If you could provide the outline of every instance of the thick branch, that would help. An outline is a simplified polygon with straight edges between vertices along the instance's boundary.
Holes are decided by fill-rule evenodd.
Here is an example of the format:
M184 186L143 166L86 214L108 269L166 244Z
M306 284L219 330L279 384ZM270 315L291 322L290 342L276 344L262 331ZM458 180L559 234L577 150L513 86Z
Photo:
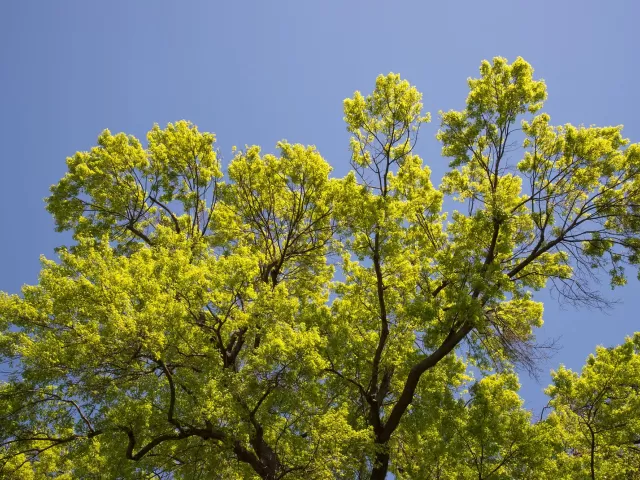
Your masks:
M141 231L136 228L133 224L127 224L125 228L141 239L150 246L153 246L153 243L149 237Z
M472 329L471 323L464 323L456 332L452 331L435 351L415 365L410 371L407 377L402 393L393 408L378 440L381 444L387 442L397 427L403 415L411 403L420 378L426 371L432 368L458 345L467 335Z
M151 201L159 206L168 213L174 225L177 234L181 233L181 232L178 219L174 213L165 205L157 200L154 196L148 196Z

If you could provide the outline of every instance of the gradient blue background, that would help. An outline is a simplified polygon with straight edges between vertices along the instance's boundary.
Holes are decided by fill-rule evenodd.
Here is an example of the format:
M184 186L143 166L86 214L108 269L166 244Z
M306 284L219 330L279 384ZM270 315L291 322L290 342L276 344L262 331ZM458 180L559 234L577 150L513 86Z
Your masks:
M340 177L349 170L348 135L342 120L342 100L357 90L370 93L377 73L399 72L422 91L427 111L462 109L467 92L466 78L476 75L480 60L499 55L512 59L522 55L547 82L550 96L545 108L554 123L625 125L625 134L640 142L639 35L635 30L640 13L638 1L484 1L480 2L374 1L207 1L3 1L0 7L0 290L17 292L22 284L37 281L40 253L52 257L54 247L69 240L67 235L56 233L42 201L49 189L65 172L65 157L91 147L104 127L143 137L152 124L187 119L218 135L218 145L228 160L232 145L259 144L270 151L279 139L316 145ZM607 315L597 311L564 309L546 295L546 323L538 337L558 339L563 348L544 366L540 383L523 375L522 393L529 408L539 411L546 401L541 389L549 383L548 371L560 363L578 369L597 344L615 345L640 327L638 283L633 277L628 286L609 294L623 302ZM424 129L417 149L432 169L436 184L448 166L435 139L438 117Z

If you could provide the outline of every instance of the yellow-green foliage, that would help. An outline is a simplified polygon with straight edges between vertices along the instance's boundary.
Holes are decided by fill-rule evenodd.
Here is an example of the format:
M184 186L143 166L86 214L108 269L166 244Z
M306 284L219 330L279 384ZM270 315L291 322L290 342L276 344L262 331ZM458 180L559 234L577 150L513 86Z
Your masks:
M580 376L561 367L549 392L554 413L535 425L519 397L514 365L535 366L535 329L543 323L543 307L535 293L549 286L574 303L600 304L602 298L583 280L595 269L610 274L612 287L626 283L624 266L640 262L640 147L622 138L621 127L552 126L542 109L547 88L526 61L497 58L481 64L479 78L470 80L465 110L440 112L439 141L451 167L438 187L432 183L431 170L414 150L420 130L431 118L423 109L421 92L397 74L379 75L371 95L357 92L343 103L354 169L343 178L331 177L331 168L315 147L279 142L273 155L254 145L236 151L225 173L214 145L216 137L184 121L151 129L144 144L132 136L104 131L94 148L68 158L68 173L52 189L46 204L60 230L71 230L75 243L58 249L58 260L43 259L39 282L16 295L0 295L0 358L13 372L0 386L0 477L20 479L60 478L383 479L390 470L398 478L432 479L585 478L591 475L586 430L595 428L594 469L599 478L636 478L638 470L638 391L637 338L613 350L599 349ZM442 210L447 195L464 206L447 214ZM473 380L469 366L485 377Z

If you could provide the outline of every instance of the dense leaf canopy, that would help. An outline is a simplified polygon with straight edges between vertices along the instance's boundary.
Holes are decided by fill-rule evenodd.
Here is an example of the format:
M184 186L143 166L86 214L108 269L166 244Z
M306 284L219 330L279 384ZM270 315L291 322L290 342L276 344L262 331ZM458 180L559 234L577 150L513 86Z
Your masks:
M554 126L542 110L547 88L526 61L497 58L481 64L479 78L470 80L465 110L441 112L437 138L451 164L439 187L432 185L429 169L415 152L420 127L431 119L422 109L421 94L398 74L380 75L370 96L357 92L343 103L349 133L352 171L344 178L331 177L331 168L314 147L280 142L276 154L264 154L257 145L236 151L226 170L215 147L215 136L185 121L151 129L145 146L134 136L103 131L96 147L68 158L68 173L52 189L46 204L60 230L72 231L74 244L58 248L58 260L43 259L38 285L24 287L21 295L0 294L0 359L12 372L0 385L0 474L7 479L63 478L384 479L389 472L406 479L527 479L640 478L640 336L612 349L599 348L579 374L562 367L553 374L549 407L542 419L532 419L518 395L517 366L534 370L541 351L533 333L543 322L543 308L535 293L549 287L566 302L606 308L606 300L589 280L607 274L613 287L626 283L625 268L640 263L640 145L625 140L619 127ZM459 211L442 212L446 197L461 203Z

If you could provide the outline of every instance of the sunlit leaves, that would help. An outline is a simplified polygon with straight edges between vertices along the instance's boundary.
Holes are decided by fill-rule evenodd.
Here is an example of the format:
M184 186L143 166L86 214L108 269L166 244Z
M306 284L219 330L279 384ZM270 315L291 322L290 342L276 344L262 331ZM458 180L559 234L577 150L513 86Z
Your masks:
M235 152L225 171L213 135L185 121L151 128L144 144L131 135L103 132L94 148L68 158L68 172L52 189L46 204L60 230L71 230L75 243L58 249L57 261L43 259L38 285L24 287L21 295L0 295L0 359L13 370L0 389L0 471L16 478L151 478L297 479L368 478L382 480L390 470L399 478L506 479L586 478L590 461L585 463L585 428L599 432L593 458L599 473L612 478L616 468L635 474L638 433L632 412L637 411L637 338L614 349L599 349L580 376L561 367L549 391L555 412L534 425L518 394L514 366L536 369L535 331L543 322L543 307L535 293L550 285L566 300L603 308L607 300L587 282L595 272L609 273L612 286L624 285L628 267L640 264L640 148L622 137L621 127L554 126L541 110L547 89L521 57L510 63L499 57L480 65L480 78L468 80L470 90L464 110L442 112L438 138L451 167L437 187L432 183L431 170L415 149L420 129L429 121L419 90L397 74L379 75L370 94L355 93L343 102L353 171L338 180L315 147L279 142L273 154L251 145ZM457 200L462 209L443 212L447 196Z
M640 452L637 447L640 440L640 424L636 413L640 407L640 336L637 332L633 338L629 337L622 345L612 348L597 347L595 355L590 356L579 374L562 366L552 374L553 384L547 389L554 411L551 421L556 422L561 430L564 449L560 465L575 478L605 478L612 476L619 478L635 478L640 472Z

